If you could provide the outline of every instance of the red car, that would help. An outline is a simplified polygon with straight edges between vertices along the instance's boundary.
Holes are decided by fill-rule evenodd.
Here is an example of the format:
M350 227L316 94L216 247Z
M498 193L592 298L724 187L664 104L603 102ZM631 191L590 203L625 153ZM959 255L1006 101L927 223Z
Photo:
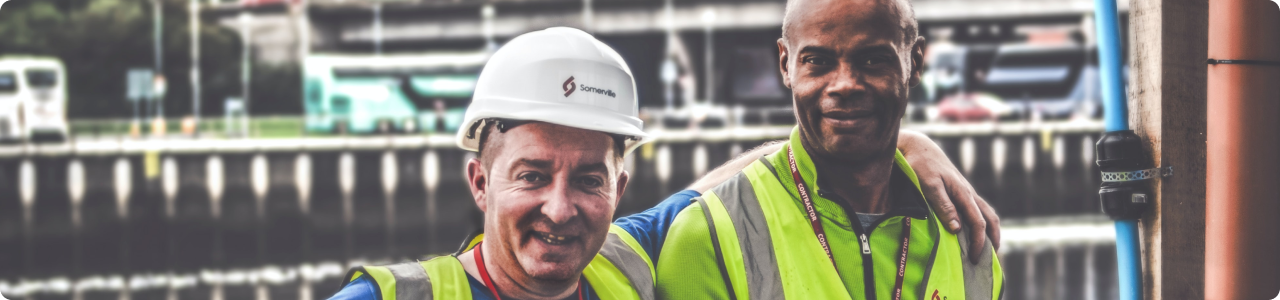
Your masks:
M1011 113L1012 109L997 97L993 95L985 93L964 93L944 98L937 106L939 117L950 122L971 122L992 120L996 120Z

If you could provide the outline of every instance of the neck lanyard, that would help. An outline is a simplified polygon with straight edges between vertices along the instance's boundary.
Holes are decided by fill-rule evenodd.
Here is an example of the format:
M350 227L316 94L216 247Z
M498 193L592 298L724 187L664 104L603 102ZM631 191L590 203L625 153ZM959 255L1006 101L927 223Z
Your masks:
M487 270L483 259L482 248L479 247L482 243L477 243L473 250L474 256L478 270L482 278L483 282L488 288L496 300L502 300L502 299L496 287L493 283ZM583 283L581 279L578 281L577 292L576 292L578 300L583 300Z
M792 149L788 146L787 151L791 173L797 190L818 241L834 267L839 271L829 246L821 221L808 192L807 186L799 172L796 160ZM901 300L902 288L909 248L911 220L907 217L903 222L901 253L893 293L893 300ZM866 233L860 233L862 253L869 258L870 252L870 245Z

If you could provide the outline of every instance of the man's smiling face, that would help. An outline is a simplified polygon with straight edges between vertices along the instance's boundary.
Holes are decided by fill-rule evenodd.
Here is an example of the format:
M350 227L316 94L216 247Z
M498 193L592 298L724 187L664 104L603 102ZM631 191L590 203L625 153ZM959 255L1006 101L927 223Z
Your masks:
M902 117L905 111L908 87L918 83L923 59L923 38L916 38L908 4L894 0L792 0L788 8L783 38L778 41L781 71L785 85L792 89L794 104L802 138L808 150L832 159L858 161L893 153Z
M485 213L485 237L488 259L517 281L528 280L556 283L575 281L603 245L615 210L627 180L612 137L604 133L539 122L533 122L514 127L503 133L494 131L482 155L488 166L478 166L481 162L473 161L469 168L478 167L485 170L480 183L472 176L472 187L478 204Z

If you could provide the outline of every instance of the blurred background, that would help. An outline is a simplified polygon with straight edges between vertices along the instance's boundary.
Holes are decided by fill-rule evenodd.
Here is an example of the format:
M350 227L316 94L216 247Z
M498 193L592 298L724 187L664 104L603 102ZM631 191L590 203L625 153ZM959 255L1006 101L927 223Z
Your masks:
M619 52L634 73L646 129L658 138L626 159L633 181L618 212L621 216L650 207L735 155L767 141L786 138L795 121L788 91L779 80L776 45L785 1L771 0L11 0L0 8L0 291L10 299L323 299L335 292L349 266L414 259L453 251L482 221L462 177L464 163L474 154L457 149L453 142L478 74L491 52L516 35L553 26L569 26L587 30ZM904 127L930 135L1002 216L1003 238L1000 254L1006 277L1005 299L1115 299L1116 295L1113 226L1099 209L1093 146L1103 130L1091 0L913 0L927 48L924 82L913 89ZM1121 28L1127 28L1127 1L1120 2Z

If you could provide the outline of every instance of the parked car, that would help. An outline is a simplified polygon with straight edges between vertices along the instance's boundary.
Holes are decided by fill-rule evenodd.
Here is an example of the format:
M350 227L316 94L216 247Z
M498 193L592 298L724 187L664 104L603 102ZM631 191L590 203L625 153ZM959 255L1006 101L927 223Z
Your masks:
M16 142L25 140L38 141L61 141L66 139L68 128L66 116L66 102L65 67L59 59L47 57L14 57L0 57L0 141Z
M1097 65L1090 63L1090 51L1084 47L1073 45L1044 46L1040 45L1007 45L1000 48L984 84L984 90L999 96L1013 109L1011 116L1015 118L1030 118L1036 115L1044 119L1061 119L1077 116L1095 117L1100 116L1101 108L1100 76Z
M997 96L987 93L976 92L953 95L943 99L937 106L940 118L952 122L962 122L989 121L1007 118L1013 110L1000 99Z
M999 48L995 45L986 44L964 45L947 45L939 46L930 51L930 57L927 61L926 72L931 78L935 90L931 94L935 101L949 96L981 90Z
M922 77L921 84L913 88L909 93L910 99L907 116L911 121L931 121L942 116L938 106L944 99L963 95L980 90L982 84L998 48L996 45L986 44L959 45L944 42L929 46L925 69Z

